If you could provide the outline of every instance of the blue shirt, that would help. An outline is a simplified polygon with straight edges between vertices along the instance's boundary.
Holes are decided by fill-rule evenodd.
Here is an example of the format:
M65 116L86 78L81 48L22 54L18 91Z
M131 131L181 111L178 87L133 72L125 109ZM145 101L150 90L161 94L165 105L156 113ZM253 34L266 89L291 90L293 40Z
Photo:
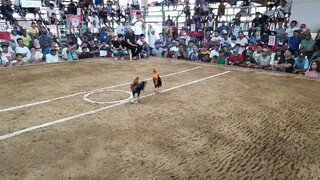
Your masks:
M309 64L309 63L308 59L305 59L301 62L300 63L298 58L293 59L295 60L294 68L297 69L306 69L307 71Z
M51 47L47 47L44 51L43 55L44 54L47 55L45 54L50 54L51 50Z
M76 52L68 52L67 55L67 60L69 61L78 60L78 56Z
M106 33L100 33L100 42L104 42L102 41L107 42L108 42L108 34Z
M294 50L298 50L299 48L299 46L301 42L301 38L297 38L291 37L289 40L289 48Z

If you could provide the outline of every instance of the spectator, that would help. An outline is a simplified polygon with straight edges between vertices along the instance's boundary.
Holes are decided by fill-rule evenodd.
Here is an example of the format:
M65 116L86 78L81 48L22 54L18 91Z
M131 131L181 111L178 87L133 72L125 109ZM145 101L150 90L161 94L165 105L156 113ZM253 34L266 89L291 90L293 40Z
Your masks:
M37 20L37 25L39 32L39 36L43 34L44 31L46 31L46 27L43 25L41 20Z
M218 15L220 19L223 15L225 15L226 5L225 7L224 2L225 1L221 0L219 5L218 8Z
M288 49L285 52L285 57L284 59L279 61L277 65L276 64L275 69L281 71L289 73L292 73L293 71L293 67L295 62L293 58L292 59L293 55L293 51Z
M231 38L228 37L228 33L224 32L223 37L221 41L221 45L224 46L231 46L232 41Z
M141 46L142 46L142 50L140 54L142 58L148 58L150 55L150 46L148 42L146 41L145 36L146 35L142 34L141 33L140 38L137 42L138 45Z
M171 18L169 14L167 17L168 18L165 23L167 26L173 26L174 24L172 19Z
M155 33L156 30L151 26L149 26L148 37L149 35L149 42L152 48L155 48L155 43L157 39Z
M222 21L221 24L222 25L218 27L218 31L222 34L229 34L227 32L229 31L229 27L225 25L225 21Z
M255 14L255 18L252 20L251 27L248 32L249 37L251 37L252 33L254 33L258 30L260 29L263 24L263 22L261 18L260 17L261 13L260 15L260 12L256 12Z
M155 42L158 42L160 47L163 48L167 47L166 46L166 39L165 41L164 37L162 33L159 33L159 39Z
M15 50L18 45L17 39L21 38L21 36L17 34L17 30L15 29L14 28L11 32L10 37L10 43L12 48L13 46L13 50L14 48Z
M70 43L68 44L67 53L67 60L70 61L78 60L78 54L76 52L76 48L77 48L76 44L72 43Z
M25 46L23 41L21 38L17 39L18 45L18 46L15 51L16 53L17 58L18 57L17 53L18 54L22 55L22 61L24 62L28 62L31 56L31 53L29 49L27 49L29 48ZM21 64L20 61L19 63Z
M279 42L283 42L284 38L285 40L285 35L286 31L283 27L283 22L278 22L278 26L275 30L276 34L277 34L277 38Z
M88 51L88 47L82 47L82 51L79 56L79 59L85 59L92 58L93 57L91 53Z
M98 17L96 12L93 12L92 15L92 17L90 17L90 23L93 24L93 21L97 22L95 23L99 25L100 24L100 20L99 17Z
M203 5L202 6L202 12L203 10L202 15L208 16L210 8L209 4L207 4L209 3L205 1Z
M120 34L124 35L124 28L120 20L118 20L116 21L117 25L116 32L118 34Z
M31 26L29 29L29 33L32 39L37 38L39 38L39 30L35 22L33 22L32 21Z
M47 43L47 45L51 44L51 37L47 34L47 30L43 30L43 32L41 36L39 38L40 46L43 52L44 52L45 48L45 44Z
M124 36L122 34L118 34L117 39L117 40L112 42L112 47L113 55L116 56L120 56L121 60L123 60L123 57L121 56L124 56L128 54L126 46L126 42L123 39ZM115 60L117 60L116 58Z
M315 51L312 56L311 59L312 60L314 60L318 57L320 57L320 45L315 44L317 45L313 46L315 47Z
M195 45L193 45L192 50L192 51L189 55L189 60L194 61L199 61L199 50L197 46Z
M57 17L55 13L52 13L51 17L48 18L48 24L51 25L58 25L59 23L59 19L58 21Z
M164 49L160 47L158 42L155 42L154 48L152 49L151 54L157 57L165 57L167 56L164 56L165 50Z
M204 44L201 51L199 58L201 61L206 62L210 62L210 56L209 58L210 53L208 44Z
M306 60L306 55L304 53L300 53L298 57L294 59L295 61L294 65L294 69L293 73L298 74L303 74L308 70L309 62L307 58Z
M22 33L21 39L22 39L25 46L30 47L32 41L32 37L31 39L30 35L28 35L26 30L23 30L23 35Z
M11 64L11 65L15 66L16 65L23 65L27 62L23 61L23 54L19 53L17 53L15 59L17 60L13 60Z
M3 55L1 49L0 51L0 67L5 67L9 65L10 63L8 59L7 60L6 56Z
M271 62L271 66L273 70L274 69L275 71L275 67L280 63L278 62L284 62L285 60L284 52L283 52L282 48L278 48L276 52L275 57L273 62Z
M190 18L191 14L191 9L189 5L189 4L188 2L184 8L184 13L186 17L186 20Z
M220 36L220 32L217 30L215 30L214 35L211 39L212 43L219 46L221 45L222 37Z
M9 63L13 60L15 59L15 55L14 52L10 52L8 44L2 44L1 47L0 51L2 52L2 56L4 57L3 60L7 60Z
M138 45L136 41L136 37L138 36L135 36L134 27L131 27L131 28L127 34L125 38L126 39L127 47L127 48L131 50L132 56L132 57L136 57L136 60L138 57L141 58L140 56L140 52L142 51L142 46Z
M267 54L269 53L268 49L264 48L262 51L261 55L259 56L258 61L257 61L260 68L263 69L268 69L270 66L271 61L271 57Z
M136 19L135 19L133 24L132 22L132 26L134 26L135 32L134 30L135 37L136 42L139 38L139 35L142 34L143 34L143 30L145 27L145 23L143 19L141 17L141 12L137 12L136 15Z
M95 22L97 21L93 21L90 27L92 33L96 35L97 34L98 34L100 30L100 26Z
M206 31L210 31L209 32L213 30L215 19L214 21L213 16L211 13L208 17L208 18L206 22ZM221 34L223 32L219 31L219 28L218 30Z
M215 62L213 63L217 64L222 65L227 65L228 63L228 59L225 55L225 54L224 50L219 50L219 56L217 57Z
M302 39L305 39L305 36L311 33L310 31L311 30L307 28L306 24L301 24L300 27L300 35Z
M51 3L50 4L47 11L47 17L48 19L53 16L52 15L52 14L56 14L56 10L54 9L54 5L55 4Z
M236 44L240 44L239 54L240 53L242 53L245 49L246 45L247 47L248 41L246 37L245 38L243 33L241 30L238 34L238 37L236 41Z
M12 22L14 18L13 17L14 10L11 8L12 4L12 2L10 1L2 1L2 4L0 8L1 12L2 15L3 13L4 18L5 16L7 20L11 22L11 20Z
M292 37L290 37L289 42L289 48L295 52L299 50L299 46L301 42L301 38L299 36L299 31L297 30L295 30Z
M316 78L320 78L320 61L312 61L310 64L309 68L306 72L305 75L308 77Z
M37 49L33 46L30 48L31 54L29 61L31 64L34 63L38 63L43 62L43 54L38 51L35 50Z
M174 58L177 59L177 54L178 54L180 42L177 40L175 41L175 45L169 48L167 56L170 58Z
M179 49L175 56L177 59L182 59L187 60L188 59L188 55L184 48L183 44L180 44L179 47Z
M229 63L230 65L234 65L238 66L243 63L244 59L242 54L238 52L240 51L237 49L235 50L234 50L232 55L231 55Z
M21 27L16 19L14 20L13 21L13 25L12 25L14 30L16 30L18 35L20 35L21 37L23 29L22 26Z
M261 66L259 66L257 61L254 59L252 55L253 55L252 51L250 50L249 49L244 57L244 61L243 66L253 68L258 68Z
M66 19L67 10L66 12L65 5L64 6L63 4L59 6L59 14L61 19L59 20L62 21Z
M305 34L305 40L304 38L301 42L301 45L300 50L306 54L307 57L308 55L308 59L312 59L311 58L314 52L314 46L316 42L316 41L312 39L311 34L312 33L309 33Z
M100 41L101 42L106 42L108 45L109 39L109 38L106 27L102 28L102 31L100 33L100 39L99 37Z
M289 39L294 36L294 32L297 31L298 31L299 34L299 28L295 25L297 25L297 21L293 20L292 22L291 20L290 27L287 28L285 32L286 33L285 35L286 39Z
M56 50L55 49L51 49L50 54L47 54L46 57L46 62L49 63L55 63L59 62L59 57Z
M213 48L210 53L209 57L212 61L212 59L214 56L218 57L219 55L219 50L220 46L218 45L213 45Z

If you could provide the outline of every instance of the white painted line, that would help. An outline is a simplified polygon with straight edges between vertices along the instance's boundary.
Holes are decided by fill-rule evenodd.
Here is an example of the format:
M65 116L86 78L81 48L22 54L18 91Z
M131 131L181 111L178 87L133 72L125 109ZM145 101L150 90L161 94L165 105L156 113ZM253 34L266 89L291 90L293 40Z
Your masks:
M73 116L54 121L39 125L30 127L28 128L17 131L7 134L0 136L0 140L4 140L13 137L32 131L42 128L44 128L57 124L69 121L73 119L88 115L92 114L115 107L125 104L131 101L132 100L127 100L129 101L125 101L115 104L104 107L94 110L86 112ZM167 89L160 91L161 93L166 92L179 88L189 85L204 81L208 79L226 74L230 72L231 71L227 71L225 72L210 76L197 80L178 86ZM140 97L141 99L144 98L154 95L153 93L151 94L150 94Z
M118 90L110 89L111 90L106 90L96 91L88 93L83 96L83 100L84 100L91 103L100 104L112 104L119 103L121 102L130 100L132 97L132 92L122 90ZM100 92L121 92L129 94L129 97L128 98L116 101L104 102L100 101L96 101L89 99L89 95L90 96L93 94L98 93Z
M19 109L29 107L38 105L48 103L54 101L59 100L76 96L88 93L88 92L97 91L101 90L110 89L127 85L130 85L131 83L132 82L127 82L129 83L126 83L118 85L108 87L95 89L90 91L86 91L73 94L68 95L55 98L47 100L36 102L28 104L26 104L18 106L10 107L11 108L0 109L0 113ZM193 68L177 72L165 75L160 76L162 77L166 77L175 75L188 72L191 71L201 68L203 66L200 66ZM146 80L150 80L153 78L148 78L150 79L146 79Z

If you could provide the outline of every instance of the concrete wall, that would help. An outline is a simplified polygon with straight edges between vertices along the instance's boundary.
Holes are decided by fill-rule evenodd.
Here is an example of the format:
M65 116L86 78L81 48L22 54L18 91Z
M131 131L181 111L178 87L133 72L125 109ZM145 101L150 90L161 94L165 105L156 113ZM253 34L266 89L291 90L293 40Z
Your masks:
M320 28L320 8L319 10L320 4L320 0L292 0L291 15L290 20L297 20L299 26L299 28L302 23L306 24L309 29L310 29L312 33L316 33Z

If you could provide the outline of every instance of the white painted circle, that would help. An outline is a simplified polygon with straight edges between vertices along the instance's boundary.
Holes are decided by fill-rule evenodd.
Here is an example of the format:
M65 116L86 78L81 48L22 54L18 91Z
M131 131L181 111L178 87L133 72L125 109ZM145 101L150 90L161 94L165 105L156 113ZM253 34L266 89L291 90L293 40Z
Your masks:
M102 90L94 91L90 92L84 95L83 98L84 100L91 103L102 104L109 104L122 103L126 101L128 101L132 99L132 93L128 91L121 90L105 89L106 90ZM103 92L116 92L114 91L119 92L123 92L129 94L129 97L126 99L121 100L117 101L104 102L100 101L96 101L89 99L89 95L90 96L93 94Z

